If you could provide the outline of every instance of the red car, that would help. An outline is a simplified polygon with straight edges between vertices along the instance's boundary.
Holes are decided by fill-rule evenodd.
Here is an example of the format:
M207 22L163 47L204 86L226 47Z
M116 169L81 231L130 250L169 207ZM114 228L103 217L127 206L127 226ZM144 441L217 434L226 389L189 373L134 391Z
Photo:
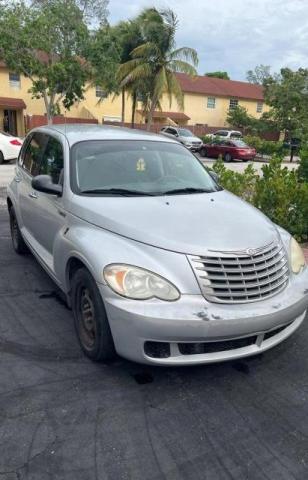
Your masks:
M239 139L231 140L220 140L214 139L212 143L203 144L199 152L202 157L212 157L217 158L221 155L226 162L230 162L234 159L239 159L243 161L253 160L256 155L256 150L250 147L243 141Z

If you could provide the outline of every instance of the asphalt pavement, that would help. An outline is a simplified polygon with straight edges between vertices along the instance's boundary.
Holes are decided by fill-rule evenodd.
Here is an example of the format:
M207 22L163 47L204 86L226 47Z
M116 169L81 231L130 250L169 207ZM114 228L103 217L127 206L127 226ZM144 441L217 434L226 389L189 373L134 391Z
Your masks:
M182 368L164 368L143 366L118 358L110 364L94 364L82 355L76 340L71 311L67 309L56 287L31 255L17 256L11 246L7 213L3 204L0 208L0 480L265 480L307 480L308 474L308 319L290 339L264 355L245 360L214 365Z

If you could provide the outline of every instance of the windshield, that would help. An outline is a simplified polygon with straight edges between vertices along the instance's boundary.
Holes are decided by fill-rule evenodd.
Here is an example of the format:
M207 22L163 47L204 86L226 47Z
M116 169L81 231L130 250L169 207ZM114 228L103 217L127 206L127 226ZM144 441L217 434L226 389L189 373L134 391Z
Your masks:
M142 194L156 195L175 194L182 192L187 194L199 191L213 192L221 189L198 160L183 146L171 143L152 141L110 141L96 140L79 142L72 147L71 156L71 166L72 174L71 181L73 191L78 194L87 193L117 195L128 193L135 195Z
M187 129L179 129L179 135L182 136L186 137L190 137L194 136L192 132Z
M247 148L248 146L244 141L240 140L232 140L232 142L235 146L243 148Z

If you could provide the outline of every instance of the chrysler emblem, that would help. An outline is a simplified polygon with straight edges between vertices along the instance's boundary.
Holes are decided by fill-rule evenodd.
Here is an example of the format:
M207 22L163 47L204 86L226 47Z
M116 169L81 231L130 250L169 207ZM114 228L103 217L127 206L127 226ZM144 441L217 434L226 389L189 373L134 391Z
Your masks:
M247 256L248 255L253 256L256 252L256 250L252 248L250 248L246 249Z

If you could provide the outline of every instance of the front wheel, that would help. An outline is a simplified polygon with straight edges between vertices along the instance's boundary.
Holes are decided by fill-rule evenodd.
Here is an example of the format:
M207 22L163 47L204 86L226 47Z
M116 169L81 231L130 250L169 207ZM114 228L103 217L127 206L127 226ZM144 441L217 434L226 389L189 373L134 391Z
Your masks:
M29 252L28 248L23 238L19 228L14 208L12 206L9 211L10 219L10 229L12 242L15 252L21 255Z
M115 354L114 344L105 308L99 291L95 281L87 269L81 268L74 274L71 287L72 295L72 308L74 316L76 333L81 347L86 356L95 361L105 361L111 359Z
M225 162L229 162L228 163L232 161L232 157L230 153L226 153L224 156L224 157Z
M4 157L2 152L0 150L0 164L3 164L4 162Z
M203 156L203 158L208 156L206 148L202 147L200 150L200 154L202 158Z

